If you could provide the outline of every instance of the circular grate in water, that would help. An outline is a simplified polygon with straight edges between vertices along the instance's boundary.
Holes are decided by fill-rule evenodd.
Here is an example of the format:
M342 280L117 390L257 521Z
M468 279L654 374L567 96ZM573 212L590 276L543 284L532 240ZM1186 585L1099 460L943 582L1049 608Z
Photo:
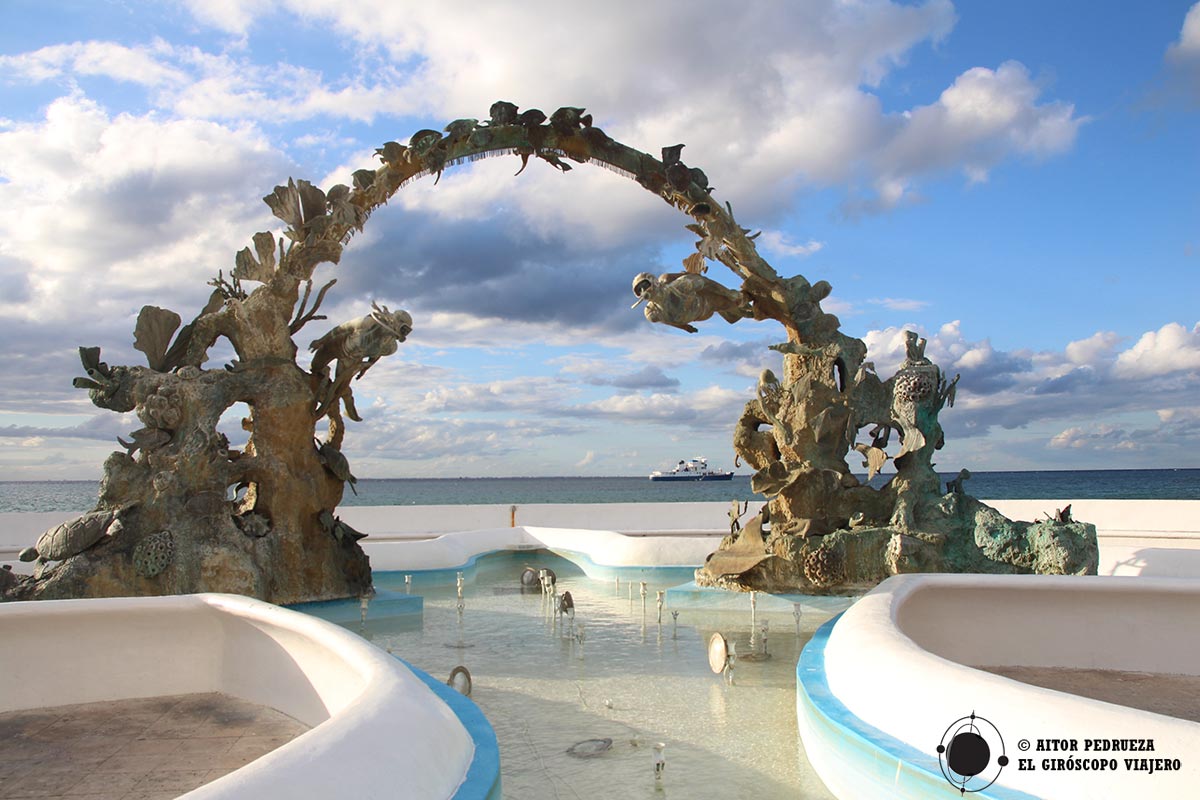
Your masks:
M565 751L569 755L578 758L591 758L601 755L609 750L612 745L612 738L602 738L600 739L591 739L582 741L575 744Z

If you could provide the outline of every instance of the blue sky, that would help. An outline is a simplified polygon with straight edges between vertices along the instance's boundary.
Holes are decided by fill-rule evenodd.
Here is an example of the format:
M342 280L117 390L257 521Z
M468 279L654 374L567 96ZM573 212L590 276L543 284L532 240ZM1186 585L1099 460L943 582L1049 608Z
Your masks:
M745 226L764 230L760 248L780 272L830 281L835 291L823 305L868 346L881 375L899 363L905 328L921 331L945 372L962 374L958 404L941 415L949 441L938 462L944 470L1200 467L1200 4L861 2L437 3L242 0L161 2L6 2L0 45L0 311L0 352L8 379L0 387L0 475L7 479L95 478L116 437L141 426L134 418L96 410L72 385L79 345L101 345L109 363L141 363L132 346L133 321L142 304L168 306L190 320L207 298L207 283L257 231L277 228L261 197L291 176L329 186L372 164L374 147L462 117L482 118L497 98L528 107L584 106L613 138L652 153L679 141ZM516 178L516 159L490 159L405 188L322 277L337 277L324 326L365 314L374 299L413 313L414 335L355 386L364 422L351 428L345 448L359 477L639 474L697 454L729 466L731 428L782 330L767 323L707 321L695 335L649 325L630 305L633 274L674 270L693 247L684 218L631 182L597 168L562 174L538 163ZM326 329L314 323L297 337L302 348Z

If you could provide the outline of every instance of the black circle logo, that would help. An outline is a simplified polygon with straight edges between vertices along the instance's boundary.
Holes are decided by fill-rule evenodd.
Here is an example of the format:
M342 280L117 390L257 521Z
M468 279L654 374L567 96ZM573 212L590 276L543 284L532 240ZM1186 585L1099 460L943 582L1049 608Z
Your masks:
M1002 736L992 723L972 712L969 716L958 719L948 727L937 747L940 768L945 779L962 793L983 791L997 780L1002 770L1008 763ZM999 754L993 761L992 756L994 752Z

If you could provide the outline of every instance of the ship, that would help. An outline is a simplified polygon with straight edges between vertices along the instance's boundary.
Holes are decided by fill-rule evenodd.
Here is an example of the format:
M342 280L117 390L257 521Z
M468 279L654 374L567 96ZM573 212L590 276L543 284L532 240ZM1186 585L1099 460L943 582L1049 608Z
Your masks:
M710 469L706 458L699 457L687 460L680 460L672 470L663 472L659 470L653 471L649 476L649 481L700 481L731 480L733 472Z

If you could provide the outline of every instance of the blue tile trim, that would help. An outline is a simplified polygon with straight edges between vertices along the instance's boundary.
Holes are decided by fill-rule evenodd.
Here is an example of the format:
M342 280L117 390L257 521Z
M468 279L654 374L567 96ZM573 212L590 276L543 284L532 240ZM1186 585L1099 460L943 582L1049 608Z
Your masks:
M874 785L882 797L923 799L962 796L943 778L937 758L931 753L925 753L869 724L849 711L830 691L825 670L825 649L831 632L842 614L821 625L803 650L797 665L797 713L806 715L813 727L821 728L828 738L836 738L839 754L844 754L847 767L853 769L864 785ZM1035 795L994 784L983 791L971 793L978 800L1039 800Z
M359 600L351 598L337 600L315 601L292 604L285 607L291 610L312 615L330 622L341 624L358 623L361 619L361 608ZM421 614L423 610L423 597L384 589L379 589L370 600L368 610L368 620L410 614Z
M465 777L452 800L501 800L500 754L496 735L489 721L474 702L454 689L394 655L431 689L455 714L466 729L474 743L474 755Z
M655 580L692 579L696 568L692 566L612 566L598 565L585 553L564 549L538 548L519 550L500 549L475 554L462 565L450 567L419 570L377 570L373 572L375 584L391 590L403 590L403 575L412 575L412 588L447 585L454 583L458 572L464 572L464 580L473 580L482 560L508 557L517 561L535 561L538 557L548 554L573 563L593 578L603 580L618 576L624 579L641 576L653 576Z

